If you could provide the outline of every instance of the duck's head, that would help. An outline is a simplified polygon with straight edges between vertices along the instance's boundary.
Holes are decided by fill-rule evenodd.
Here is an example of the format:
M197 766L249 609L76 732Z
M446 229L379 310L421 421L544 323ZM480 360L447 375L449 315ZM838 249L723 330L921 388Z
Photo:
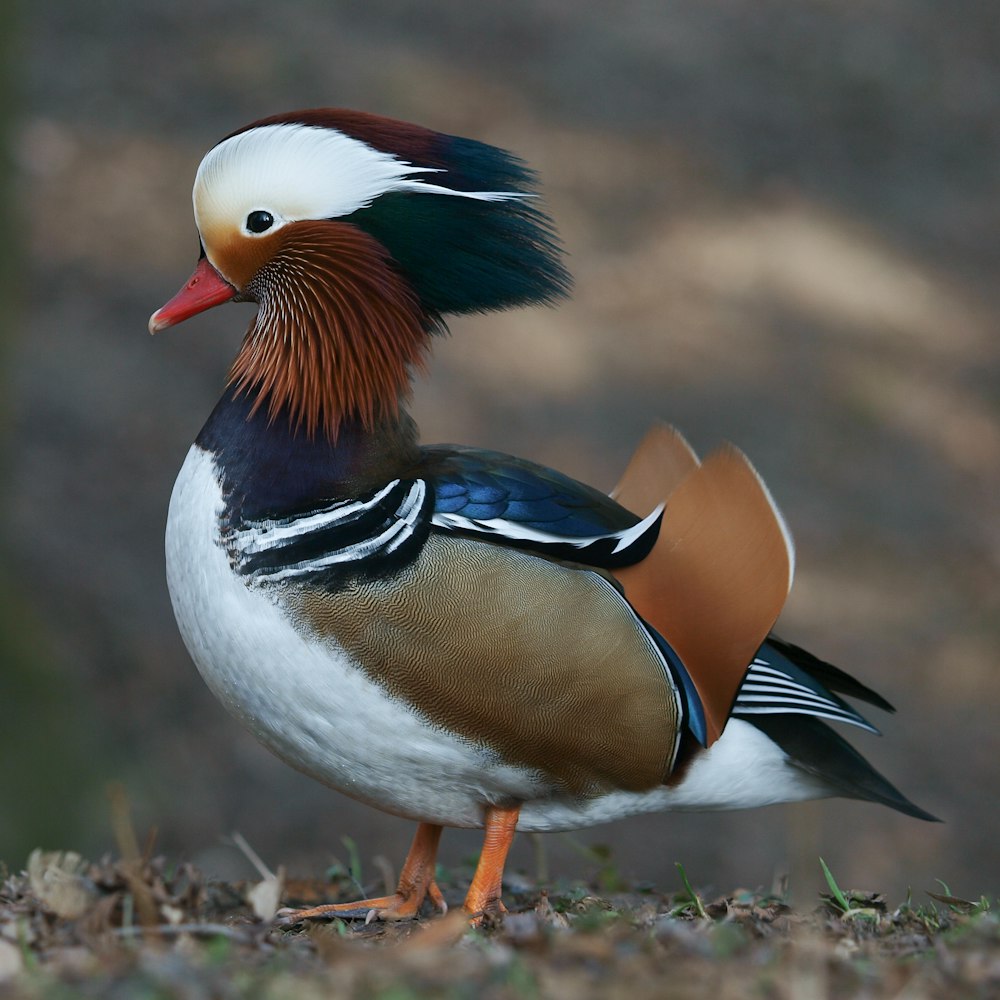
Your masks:
M389 119L337 109L318 109L265 118L226 137L205 156L196 174L192 200L203 253L189 282L149 320L155 333L225 301L253 301L260 304L230 375L237 392L247 392L276 419L282 414L309 435L321 431L333 438L344 419L359 419L369 427L393 415L408 389L411 367L421 361L431 333L442 326L442 315L549 302L565 293L569 284L550 222L532 198L532 173L504 150Z

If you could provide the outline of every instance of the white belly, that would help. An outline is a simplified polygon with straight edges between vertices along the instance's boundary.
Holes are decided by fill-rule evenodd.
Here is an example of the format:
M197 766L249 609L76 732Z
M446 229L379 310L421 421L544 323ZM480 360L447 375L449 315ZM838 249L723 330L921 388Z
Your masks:
M664 810L737 808L824 795L820 785L789 765L784 754L754 727L734 719L714 747L695 761L682 785L641 793L617 792L583 801L563 799L538 774L499 763L490 751L461 741L386 694L332 641L320 644L303 636L291 623L267 588L247 586L231 567L219 534L222 495L212 456L193 445L180 472L171 497L166 534L167 581L177 621L187 649L207 684L221 701L264 744L292 766L334 788L384 811L450 826L481 827L484 805L524 801L519 828L527 830L569 829L605 822L636 813Z

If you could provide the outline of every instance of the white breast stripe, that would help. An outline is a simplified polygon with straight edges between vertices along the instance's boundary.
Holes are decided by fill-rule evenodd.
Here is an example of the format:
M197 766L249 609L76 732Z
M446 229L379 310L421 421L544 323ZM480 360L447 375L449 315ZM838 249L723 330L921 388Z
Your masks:
M321 557L300 562L269 573L264 572L256 575L258 581L276 582L296 576L318 572L340 564L360 561L385 549L391 551L406 539L400 539L391 548L387 548L390 542L400 533L412 530L404 521L394 521L386 530L376 536L331 552Z
M281 599L246 584L233 570L219 528L225 502L211 455L193 446L172 495L166 535L167 570L170 592L184 641L210 686L224 704L263 743L297 769L379 809L433 823L481 828L484 801L548 800L553 790L536 772L485 759L482 749L433 725L370 678L331 634L320 641L296 627L282 610Z
M399 484L400 480L394 480L373 496L365 500L340 501L320 511L282 521L265 521L255 523L253 527L242 529L234 533L241 552L248 555L268 550L288 541L293 540L314 531L329 528L337 523L351 520L373 508Z
M416 480L411 487L406 497L401 503L395 514L400 519L397 523L406 527L405 534L397 534L384 550L387 554L396 550L405 540L411 536L423 506L427 491L425 480Z
M413 482L406 496L397 509L396 516L411 523L414 521L426 496L426 482L418 479Z
M426 482L422 480L415 480L399 505L390 523L376 535L312 558L303 560L269 572L263 571L254 574L254 579L263 582L277 582L298 576L321 572L332 567L353 562L358 562L376 555L388 555L400 548L412 535L417 525L427 494ZM355 505L366 510L370 509L392 488L399 485L400 480L396 480L372 499ZM325 530L331 524L321 521L313 530ZM302 533L291 536L296 540L301 540ZM274 548L269 545L263 548Z

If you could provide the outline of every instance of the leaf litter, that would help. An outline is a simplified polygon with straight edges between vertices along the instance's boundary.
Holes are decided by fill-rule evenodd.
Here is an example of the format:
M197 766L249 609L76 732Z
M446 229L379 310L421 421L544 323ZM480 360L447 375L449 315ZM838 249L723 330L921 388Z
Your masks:
M345 997L442 995L496 997L552 996L653 998L659 996L737 998L752 994L778 998L809 996L920 997L991 996L1000 991L1000 924L985 899L975 903L941 892L925 906L906 902L891 910L878 894L837 889L811 910L796 910L777 896L742 890L710 900L695 891L682 868L682 891L673 894L631 889L609 892L580 883L544 891L521 875L505 890L509 912L481 930L471 930L459 909L467 872L440 872L439 884L454 905L448 916L393 923L336 920L281 930L271 920L278 907L351 897L358 889L345 873L332 872L333 880L287 880L256 861L260 880L234 883L210 878L191 865L142 855L86 861L74 853L33 851L24 870L0 879L0 996L7 998L137 996L170 997Z

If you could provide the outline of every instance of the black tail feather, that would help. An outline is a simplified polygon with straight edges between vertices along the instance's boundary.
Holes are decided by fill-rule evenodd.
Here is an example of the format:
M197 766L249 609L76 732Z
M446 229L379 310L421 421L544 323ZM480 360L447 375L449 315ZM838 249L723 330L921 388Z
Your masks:
M788 756L795 766L818 778L829 787L831 794L879 803L916 818L939 823L938 818L915 805L870 765L866 759L828 725L814 717L801 715L760 715L744 718L777 744Z
M786 657L832 691L863 701L889 713L895 712L895 708L883 697L847 673L800 647L779 638L771 633L766 641Z

